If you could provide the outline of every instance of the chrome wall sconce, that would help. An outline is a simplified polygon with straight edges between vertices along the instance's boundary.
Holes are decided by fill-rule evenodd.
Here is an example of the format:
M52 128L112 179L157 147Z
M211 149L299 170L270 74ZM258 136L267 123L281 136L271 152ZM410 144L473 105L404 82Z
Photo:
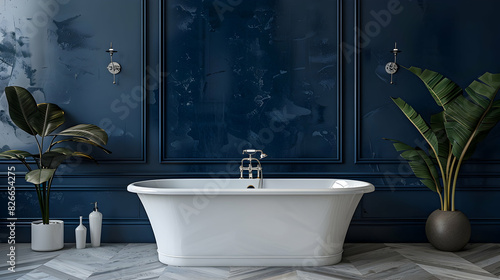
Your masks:
M120 73L121 69L121 65L118 63L113 61L113 54L117 52L117 51L113 49L112 42L110 44L110 48L107 50L105 51L108 52L110 54L110 58L111 62L108 64L107 68L109 72L113 75L113 84L116 84L116 74Z
M397 54L401 52L398 48L397 50L397 44L395 41L394 49L391 51L394 55L394 61L392 62L388 62L385 66L385 70L389 75L390 73L391 77L390 84L394 84L393 79L393 74L395 74L398 70L397 58Z

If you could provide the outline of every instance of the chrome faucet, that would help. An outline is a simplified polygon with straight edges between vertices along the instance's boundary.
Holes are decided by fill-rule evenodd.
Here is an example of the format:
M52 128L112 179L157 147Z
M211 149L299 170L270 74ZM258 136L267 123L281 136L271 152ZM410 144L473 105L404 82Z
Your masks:
M256 171L257 173L257 179L260 179L258 188L262 188L262 182L263 176L261 163L260 163L259 159L251 157L257 153L260 153L260 160L268 156L261 150L249 149L245 149L247 150L243 150L242 154L248 154L249 158L244 158L241 160L240 171L240 179L244 179L243 175L244 171L248 171L248 179L253 179L253 172ZM252 165L252 161L256 161L258 165L254 166ZM244 165L245 161L248 161L248 165L246 168Z

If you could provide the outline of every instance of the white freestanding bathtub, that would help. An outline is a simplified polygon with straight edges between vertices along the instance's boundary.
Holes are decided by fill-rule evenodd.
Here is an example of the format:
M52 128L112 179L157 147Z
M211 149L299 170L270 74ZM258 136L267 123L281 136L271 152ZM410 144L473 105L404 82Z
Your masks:
M248 189L249 186L258 186L258 179L161 179L137 182L129 185L127 191L137 193L148 215L157 243L159 259L162 263L177 266L319 266L339 263L342 257L344 239L353 214L363 194L374 190L374 186L363 181L327 179L264 179L262 189Z

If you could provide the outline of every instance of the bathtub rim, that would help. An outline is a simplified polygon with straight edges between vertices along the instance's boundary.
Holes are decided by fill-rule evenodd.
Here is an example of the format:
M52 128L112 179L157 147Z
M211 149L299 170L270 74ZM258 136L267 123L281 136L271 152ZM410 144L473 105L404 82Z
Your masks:
M318 180L343 180L357 185L359 186L340 188L324 188L286 189L271 189L266 188L260 189L221 189L199 188L180 188L158 187L151 187L139 186L139 184L159 182L166 182L182 180L204 181L209 180L217 181L218 180L241 180L236 178L230 178L226 179L222 178L169 178L167 179L158 179L144 180L131 183L127 187L128 192L140 194L169 195L198 195L202 194L217 195L243 195L248 196L257 195L329 195L352 194L361 194L373 192L376 188L370 183L363 181L347 179L329 178L265 178L264 181L277 180L301 180L305 181Z

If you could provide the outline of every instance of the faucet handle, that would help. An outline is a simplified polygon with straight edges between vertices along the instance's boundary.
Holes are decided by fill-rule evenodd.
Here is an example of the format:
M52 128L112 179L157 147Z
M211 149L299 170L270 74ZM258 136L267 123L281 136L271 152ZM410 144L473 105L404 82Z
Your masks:
M247 154L252 155L256 153L258 151L254 149L246 149L244 150L243 150L242 154Z
M260 159L264 159L263 158L267 157L267 153L266 155L262 150L250 149L246 149L244 150L243 150L242 154L247 154L251 156L257 153L260 153Z

